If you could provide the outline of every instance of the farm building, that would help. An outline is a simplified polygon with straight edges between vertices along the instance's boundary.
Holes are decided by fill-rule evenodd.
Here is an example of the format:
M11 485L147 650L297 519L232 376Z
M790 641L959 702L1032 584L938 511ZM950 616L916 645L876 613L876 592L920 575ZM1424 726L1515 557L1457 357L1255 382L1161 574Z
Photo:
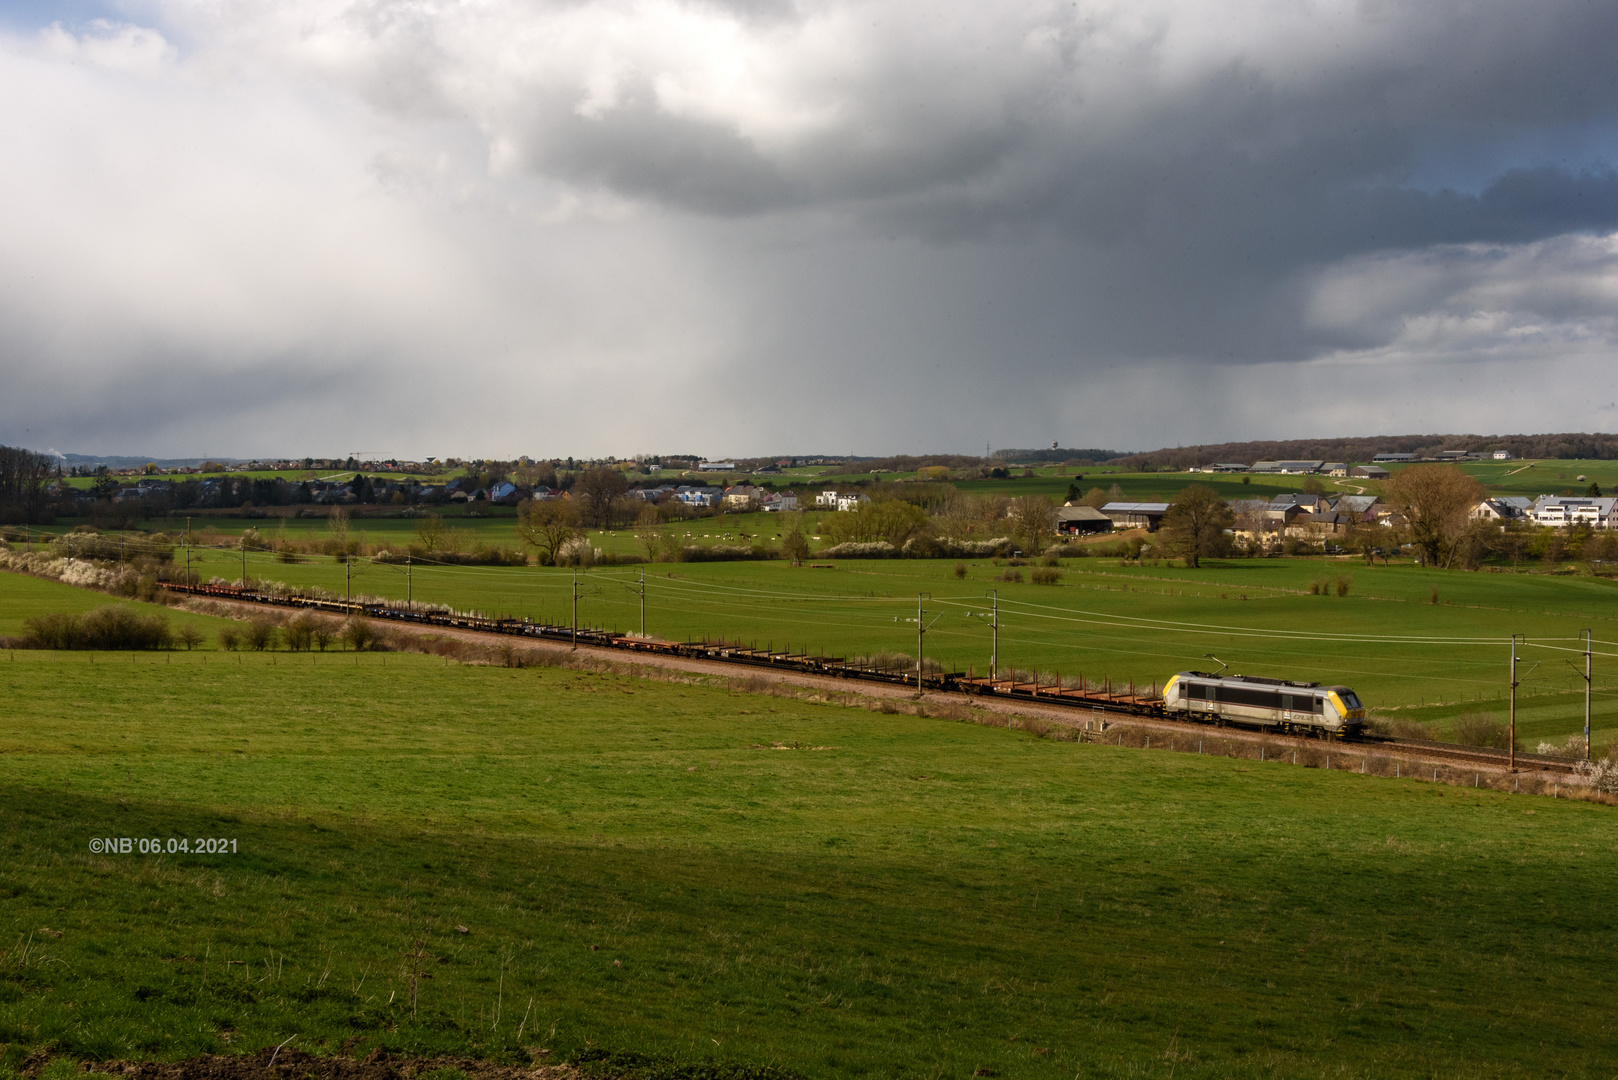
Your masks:
M1101 513L1111 521L1114 528L1128 529L1145 527L1150 531L1156 530L1169 506L1167 502L1109 502L1101 507Z
M1318 460L1295 460L1293 461L1262 461L1254 463L1249 471L1255 473L1308 474L1318 473L1325 462Z
M1375 465L1364 465L1353 468L1350 472L1350 478L1373 479L1386 479L1392 475L1388 469Z
M1086 505L1065 505L1057 509L1057 527L1059 532L1066 534L1082 534L1108 532L1113 528L1113 520L1101 511Z

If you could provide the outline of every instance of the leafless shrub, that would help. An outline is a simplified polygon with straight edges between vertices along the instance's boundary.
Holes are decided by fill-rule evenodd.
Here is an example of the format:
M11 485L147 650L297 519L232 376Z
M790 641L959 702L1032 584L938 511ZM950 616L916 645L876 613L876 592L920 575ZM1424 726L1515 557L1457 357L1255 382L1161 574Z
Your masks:
M315 617L312 622L310 631L312 644L322 652L326 651L337 636L338 626L333 619L322 617Z
M260 615L249 621L243 631L243 642L255 651L263 651L274 648L280 637L280 628L272 618L266 615Z
M355 651L362 651L370 646L374 639L374 631L369 621L361 616L350 616L342 625L339 636L347 646Z
M1491 715L1478 713L1460 715L1455 724L1454 733L1456 742L1467 745L1503 749L1507 749L1509 732L1507 726Z
M313 641L316 618L312 613L305 611L289 617L284 623L282 629L283 638L288 649L292 651L304 651L310 649Z
M1402 739L1433 740L1433 732L1424 724L1418 721L1406 719L1393 720L1390 726L1390 733L1393 737Z
M1060 582L1062 575L1060 570L1047 566L1043 566L1032 570L1030 575L1032 583L1038 585L1054 585Z
M1022 572L1017 569L1008 569L1001 572L995 579L997 581L1011 583L1022 583L1024 579Z

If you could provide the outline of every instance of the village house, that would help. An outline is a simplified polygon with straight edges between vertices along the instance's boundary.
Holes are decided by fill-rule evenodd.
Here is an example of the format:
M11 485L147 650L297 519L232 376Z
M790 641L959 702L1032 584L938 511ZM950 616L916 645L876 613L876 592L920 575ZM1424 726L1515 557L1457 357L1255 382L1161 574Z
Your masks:
M725 490L723 499L726 506L735 509L747 509L757 505L766 493L761 489L753 485L743 484L737 484Z
M1471 520L1485 520L1501 522L1525 518L1532 508L1532 501L1526 497L1492 497L1481 500L1468 514Z

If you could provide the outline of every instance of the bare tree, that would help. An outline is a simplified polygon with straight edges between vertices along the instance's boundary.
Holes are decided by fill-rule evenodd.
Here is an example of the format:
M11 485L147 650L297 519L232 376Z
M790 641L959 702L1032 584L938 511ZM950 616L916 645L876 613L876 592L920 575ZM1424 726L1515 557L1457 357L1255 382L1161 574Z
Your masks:
M429 513L416 521L414 529L417 542L424 552L431 554L439 549L444 539L444 525L442 517L435 513Z
M1180 492L1164 514L1159 530L1159 542L1169 553L1183 558L1189 567L1199 567L1201 558L1218 556L1228 550L1229 542L1225 532L1235 524L1235 514L1213 487L1201 484L1192 484Z
M545 500L529 499L519 503L517 533L520 540L535 549L541 565L555 565L558 554L567 542L579 534L579 517L576 505L569 499L560 498Z
M1013 534L1024 551L1033 554L1043 550L1046 543L1055 534L1057 522L1056 506L1045 496L1031 495L1013 499L1008 510Z
M1404 518L1404 527L1410 540L1419 549L1424 565L1437 566L1447 552L1453 556L1455 543L1466 530L1469 513L1486 494L1478 481L1454 465L1414 465L1401 470L1385 483L1382 499Z
M344 507L335 506L329 511L327 528L329 535L326 546L329 554L349 556L355 553L355 543L350 530L350 514Z
M654 506L647 504L640 511L635 524L635 534L647 561L655 561L664 546L664 534L661 528L661 516Z
M623 473L613 468L596 467L585 470L572 491L580 501L583 518L599 528L613 528L619 507L619 501L628 489L628 482Z
M513 476L517 483L529 488L544 487L548 489L557 487L557 475L554 467L548 460L520 465Z
M967 539L977 531L981 523L981 515L975 500L962 496L957 496L944 504L934 515L934 525L940 535L951 541L959 541Z
M810 551L809 544L800 527L794 525L784 534L782 542L782 555L791 561L793 565L799 565L810 557Z
M49 456L20 448L0 446L0 520L20 523L37 521L45 506L45 485L53 470L55 463Z

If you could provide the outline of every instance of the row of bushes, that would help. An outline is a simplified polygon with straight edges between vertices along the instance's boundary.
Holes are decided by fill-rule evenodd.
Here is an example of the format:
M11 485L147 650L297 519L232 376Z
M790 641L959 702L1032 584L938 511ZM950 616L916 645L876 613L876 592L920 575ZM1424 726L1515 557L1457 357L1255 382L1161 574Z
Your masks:
M304 610L279 621L268 615L260 615L244 623L227 625L220 629L218 639L221 648L230 651L248 650L257 651L273 650L282 645L290 651L325 651L336 642L356 651L385 647L385 643L366 618L354 616L343 621Z
M204 635L192 624L186 624L176 633L162 614L143 614L128 607L109 605L81 615L73 613L50 613L26 619L22 638L6 640L5 645L12 648L117 651L172 649L178 644L190 649L201 643Z

